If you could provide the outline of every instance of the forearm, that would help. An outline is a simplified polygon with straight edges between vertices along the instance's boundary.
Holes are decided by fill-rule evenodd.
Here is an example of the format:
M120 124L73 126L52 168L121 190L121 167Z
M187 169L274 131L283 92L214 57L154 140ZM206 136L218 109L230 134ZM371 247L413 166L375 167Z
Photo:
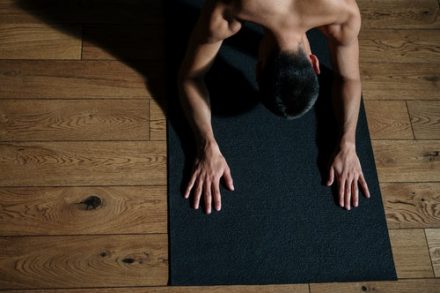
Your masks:
M213 147L218 148L214 135L211 123L211 114L209 94L202 77L197 79L179 79L179 98L186 117L192 129L199 150L208 147Z
M361 98L361 84L360 80L349 80L338 77L333 80L332 95L332 102L338 125L338 132L339 146L356 146L355 137Z

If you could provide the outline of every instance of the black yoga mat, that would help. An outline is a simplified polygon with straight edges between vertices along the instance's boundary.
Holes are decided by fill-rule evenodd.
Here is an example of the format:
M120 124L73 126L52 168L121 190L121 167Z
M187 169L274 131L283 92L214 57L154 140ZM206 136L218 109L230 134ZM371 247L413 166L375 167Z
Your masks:
M312 30L308 34L312 50L321 60L320 95L314 107L300 119L288 120L274 115L259 102L256 96L255 67L258 43L262 35L261 28L254 24L247 23L238 34L224 41L223 45L207 78L212 107L212 125L217 142L230 167L236 191L229 191L221 180L222 210L218 213L214 208L209 216L204 212L203 197L198 211L192 208L192 193L189 199L184 199L183 193L190 176L195 153L195 145L192 132L177 98L176 73L187 45L189 34L197 18L202 1L190 0L167 0L165 4L166 20L167 100L168 184L169 230L169 285L217 285L262 284L383 280L397 280L363 102L360 109L356 139L357 151L371 195L370 199L365 198L360 189L359 206L348 211L337 204L337 180L331 188L326 186L328 161L336 143L336 126L330 99L331 72L326 40L318 31Z

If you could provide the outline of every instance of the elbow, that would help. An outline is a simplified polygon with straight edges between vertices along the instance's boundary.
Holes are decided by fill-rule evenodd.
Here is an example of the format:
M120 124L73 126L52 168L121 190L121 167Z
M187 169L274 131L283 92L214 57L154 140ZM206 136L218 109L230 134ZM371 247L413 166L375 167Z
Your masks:
M184 89L188 87L189 80L187 75L182 73L182 71L179 71L177 78L177 84L178 90L181 96Z
M354 77L352 76L345 76L338 74L334 74L333 78L333 82L335 83L344 84L361 84L361 80L359 76Z
M179 75L178 80L178 88L177 86L179 99L185 101L190 98L194 96L194 93L199 92L204 86L204 84L203 77L196 77L185 75Z
M179 90L181 91L187 89L188 87L192 87L197 86L203 83L204 83L204 75L199 75L201 74L196 75L184 74L180 72L179 72L177 80Z
M183 93L185 93L188 88L192 85L192 80L187 77L183 76L179 76L177 80L177 82L178 90L180 94L181 97Z

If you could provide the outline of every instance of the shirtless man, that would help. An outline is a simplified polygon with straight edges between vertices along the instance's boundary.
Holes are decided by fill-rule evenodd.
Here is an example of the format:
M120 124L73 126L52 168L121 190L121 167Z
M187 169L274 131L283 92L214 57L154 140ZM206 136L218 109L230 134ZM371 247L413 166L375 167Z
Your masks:
M256 69L258 83L263 102L271 111L288 119L299 118L312 107L318 95L319 86L316 75L320 73L318 58L311 51L305 32L313 28L319 29L327 39L335 75L333 79L332 92L333 106L338 123L339 143L333 154L329 165L327 186L331 186L336 178L338 185L339 205L349 210L351 205L357 208L359 199L358 182L366 198L371 198L355 148L355 134L361 98L361 85L359 67L359 54L358 35L361 24L360 12L355 0L278 0L274 1L260 0L206 0L197 23L191 35L185 57L179 72L179 96L186 115L194 132L198 148L193 170L184 195L186 200L194 187L194 197L193 208L198 209L202 193L206 208L206 213L210 215L212 203L217 212L221 209L220 180L223 177L229 189L234 190L231 171L216 142L211 125L211 118L209 94L204 82L204 78L220 48L223 40L237 33L245 20L262 26L265 32L259 47L259 54Z

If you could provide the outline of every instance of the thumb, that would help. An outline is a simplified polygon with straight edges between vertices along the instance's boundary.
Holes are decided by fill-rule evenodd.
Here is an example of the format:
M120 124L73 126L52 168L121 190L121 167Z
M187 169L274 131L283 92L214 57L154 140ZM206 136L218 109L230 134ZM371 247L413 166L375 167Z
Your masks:
M225 181L230 190L234 191L233 181L229 167L227 167L225 168L224 177Z
M327 186L331 186L333 184L334 178L334 171L333 167L330 167L329 174L329 178L327 182Z

